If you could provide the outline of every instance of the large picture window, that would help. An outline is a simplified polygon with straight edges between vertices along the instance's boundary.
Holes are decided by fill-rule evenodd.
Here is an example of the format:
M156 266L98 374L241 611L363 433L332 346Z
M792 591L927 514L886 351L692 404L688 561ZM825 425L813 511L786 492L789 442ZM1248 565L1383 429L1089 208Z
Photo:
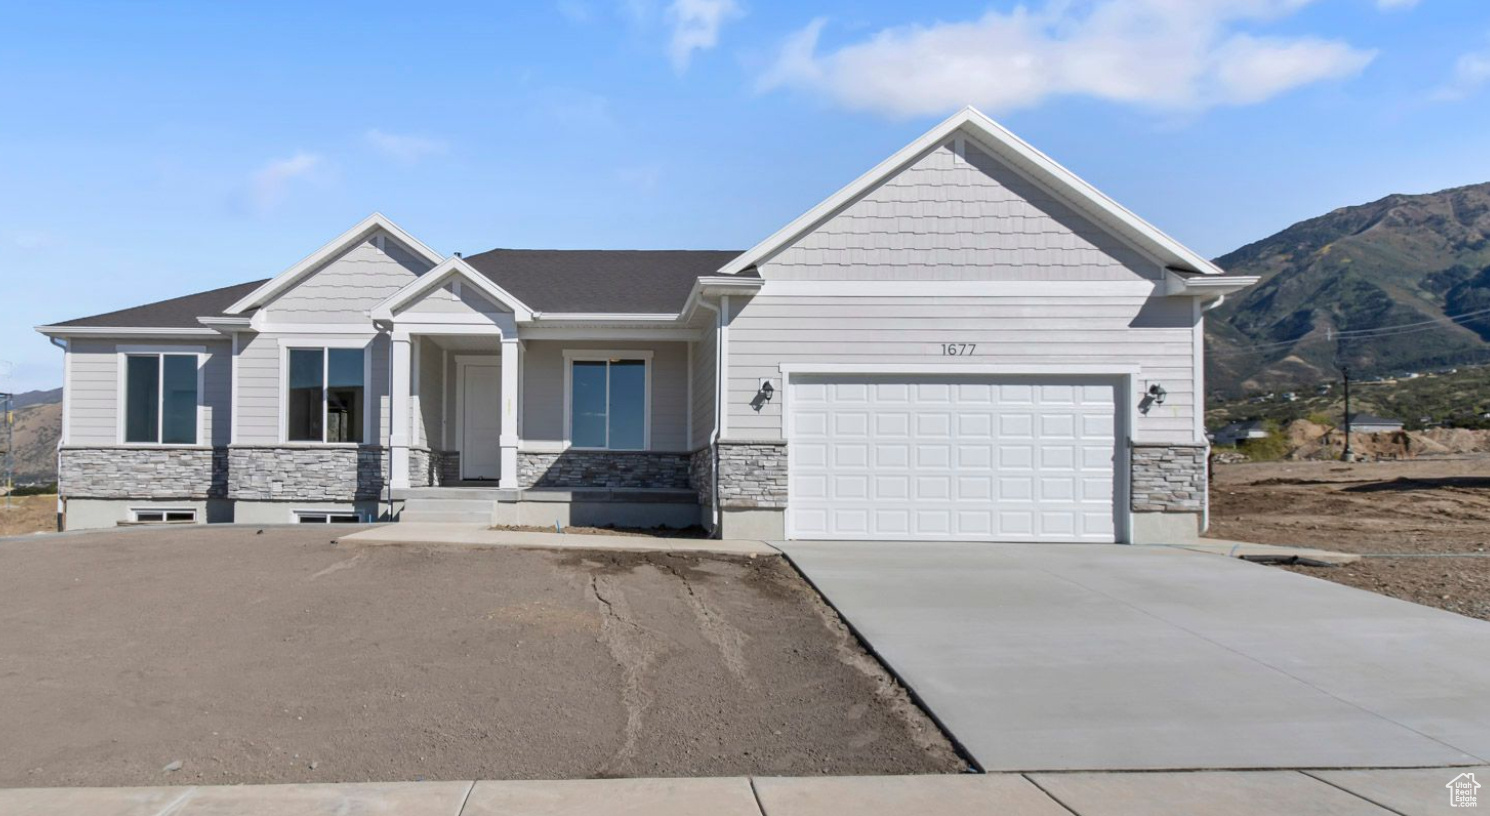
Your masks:
M647 448L648 363L646 359L609 358L603 359L571 359L570 376L570 443L573 447L616 450L642 450Z
M365 394L364 348L293 348L288 351L287 405L287 440L294 442L358 443L363 441Z
M196 354L130 353L125 356L124 442L135 444L196 444L198 433L198 358Z

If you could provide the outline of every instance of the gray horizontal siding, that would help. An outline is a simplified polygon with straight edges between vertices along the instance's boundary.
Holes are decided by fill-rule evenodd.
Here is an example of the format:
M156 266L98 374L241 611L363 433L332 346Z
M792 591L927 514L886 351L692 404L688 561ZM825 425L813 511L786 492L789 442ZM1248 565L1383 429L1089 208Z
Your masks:
M960 158L951 139L890 178L761 266L762 276L769 279L866 280L1131 280L1158 277L1160 268L1065 203L968 142Z
M207 353L202 369L201 418L202 436L198 444L227 445L231 430L231 346L226 342L89 339L70 340L70 377L64 385L67 390L69 444L77 446L120 444L119 424L122 407L119 386L118 354L121 347L178 348L204 348Z
M1176 444L1195 441L1194 334L1192 307L1190 300L1123 296L1042 298L1038 305L995 296L957 297L954 303L937 296L898 298L899 312L877 310L865 315L865 297L772 296L769 283L763 293L744 305L729 329L729 439L774 440L782 438L781 399L771 401L758 412L749 407L762 376L780 382L780 364L973 365L1140 365L1139 389L1157 381L1169 392L1165 404L1135 418L1135 439ZM977 343L976 353L970 357L944 357L939 350L943 342ZM945 309L955 309L955 317L939 317Z
M689 447L696 450L709 444L715 420L716 384L716 359L717 353L716 330L711 326L705 329L702 340L693 344L691 377L692 381L692 401L690 407L692 419L692 434Z
M564 385L565 367L563 353L565 349L583 349L650 350L654 352L652 367L651 441L653 451L687 451L688 390L687 344L682 342L600 341L531 341L526 344L523 373L523 442L560 443L564 436Z
M280 348L282 342L291 342L298 347L316 347L318 340L331 339L332 335L316 336L275 333L241 335L238 357L238 444L276 444L281 441L280 414L281 389ZM367 402L376 412L369 441L387 442L388 392L388 340L385 334L371 341L371 382L367 384Z

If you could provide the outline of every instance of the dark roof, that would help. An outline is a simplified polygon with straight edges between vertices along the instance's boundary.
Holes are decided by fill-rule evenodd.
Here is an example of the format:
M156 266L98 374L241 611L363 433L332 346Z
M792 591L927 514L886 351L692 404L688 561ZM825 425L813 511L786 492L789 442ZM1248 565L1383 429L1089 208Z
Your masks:
M267 279L222 288L93 316L52 324L59 326L88 327L193 328L205 328L197 321L197 317L222 315L224 310L265 283Z
M1350 415L1350 424L1379 424L1402 425L1402 421L1394 419L1382 417L1365 413L1358 413Z
M680 311L697 278L710 275L741 253L737 251L683 250L533 250L495 249L465 259L472 267L538 312L673 313ZM261 280L55 324L59 326L141 328L201 328L198 317L215 316L265 283ZM737 277L759 277L753 268Z
M710 275L739 255L740 251L689 250L540 250L496 249L465 258L466 262L534 310L543 312L620 313L676 313L682 308L697 278Z

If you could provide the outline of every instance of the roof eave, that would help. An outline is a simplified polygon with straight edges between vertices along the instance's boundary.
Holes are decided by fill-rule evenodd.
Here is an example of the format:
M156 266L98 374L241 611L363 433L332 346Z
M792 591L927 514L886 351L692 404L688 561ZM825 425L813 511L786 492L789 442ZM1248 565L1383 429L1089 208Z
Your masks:
M78 336L101 336L175 338L214 338L219 336L219 332L205 327L200 328L180 327L135 327L46 325L34 327L35 331L46 336L62 338Z

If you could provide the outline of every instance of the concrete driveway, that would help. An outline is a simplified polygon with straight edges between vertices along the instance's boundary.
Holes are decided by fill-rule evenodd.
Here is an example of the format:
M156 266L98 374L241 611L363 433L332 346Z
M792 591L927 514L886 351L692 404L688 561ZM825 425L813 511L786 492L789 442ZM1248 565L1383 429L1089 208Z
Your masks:
M1490 624L1240 560L1173 549L1099 545L915 544L856 542L791 542L778 545L987 771L1401 767L1484 763L1490 759Z

